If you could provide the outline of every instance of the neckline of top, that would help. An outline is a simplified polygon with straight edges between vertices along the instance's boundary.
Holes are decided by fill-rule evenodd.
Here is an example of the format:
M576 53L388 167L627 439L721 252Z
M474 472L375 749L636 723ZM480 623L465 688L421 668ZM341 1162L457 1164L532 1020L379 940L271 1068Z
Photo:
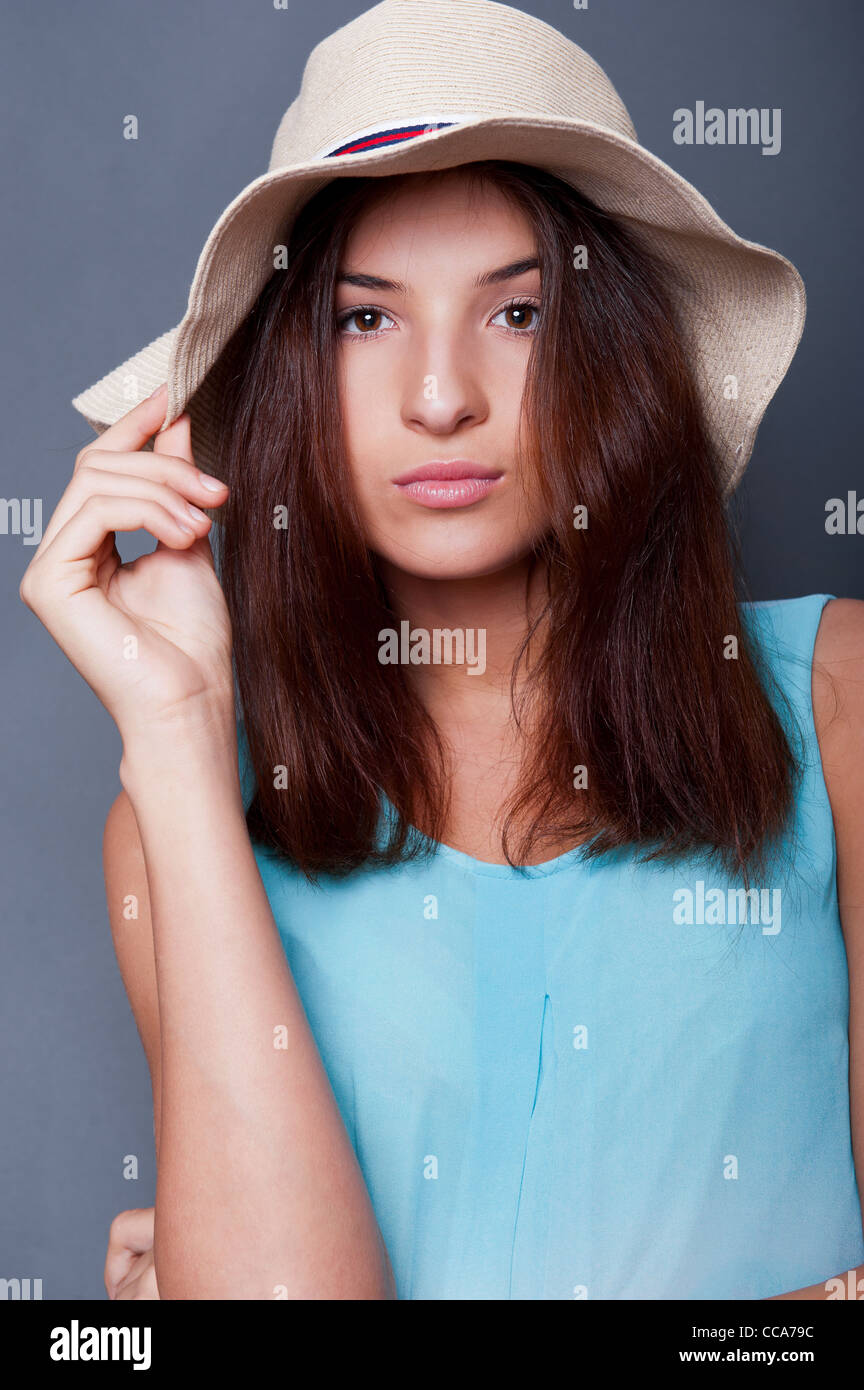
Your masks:
M522 867L515 867L509 864L482 860L440 842L434 842L434 855L439 855L479 876L524 881L538 877L545 877L575 865L581 864L583 845L578 845L550 860Z
M519 867L510 864L483 860L441 842L432 840L427 836L423 836L424 841L430 845L433 858L441 858L470 871L478 876L523 881L537 877L545 877L575 865L581 865L583 852L588 841L579 844L551 859L540 863ZM382 789L381 796L383 818L395 818L395 807ZM413 825L410 830L416 834L420 834Z

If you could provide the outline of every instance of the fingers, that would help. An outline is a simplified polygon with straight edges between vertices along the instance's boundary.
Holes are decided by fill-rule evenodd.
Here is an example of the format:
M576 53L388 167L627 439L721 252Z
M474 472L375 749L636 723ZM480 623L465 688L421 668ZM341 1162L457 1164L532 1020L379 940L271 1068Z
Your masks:
M196 520L190 513L182 517L178 510L133 492L124 495L112 493L107 486L105 492L88 495L80 507L61 528L44 557L45 563L71 564L90 559L111 532L124 532L143 529L172 549L185 548L209 529L211 522L202 512L202 520Z
M109 1298L113 1298L118 1287L127 1276L135 1259L153 1247L155 1208L123 1210L111 1223L104 1275L105 1283Z
M154 395L141 402L102 433L99 437L99 448L111 451L141 450L144 445L157 431L163 422L167 404L167 384L163 383Z
M127 475L98 470L91 481L79 493L81 506L89 495L137 497L157 502L172 515L179 525L192 528L196 535L206 533L212 523L205 513L170 486L147 478L134 478Z
M162 449L150 453L101 451L96 444L78 456L73 478L86 469L101 469L114 472L127 472L131 475L156 479L170 484L187 493L194 500L200 499L210 506L220 506L226 497L229 489L225 483L199 469L191 458L189 416L183 415L159 438L167 442Z
M204 513L200 522L191 517L182 521L158 501L136 495L89 494L44 550L30 563L19 585L19 596L45 626L111 713L110 692L103 684L105 672L115 668L114 657L129 630L129 618L98 585L99 574L111 571L114 532L145 530L159 543L173 551L190 550L212 525ZM126 698L128 683L114 693L115 697ZM121 478L123 484L129 486L129 479Z
M140 495L154 498L153 490L142 485L147 481L161 483L181 494L176 507L164 493L161 502L186 522L185 505L187 501L202 507L217 508L227 500L228 488L224 483L198 469L195 464L191 446L191 418L185 412L161 432L157 433L165 415L167 389L164 383L154 395L136 406L77 455L71 481L51 516L33 560L38 560L82 505L87 493L117 491L116 486L106 487L97 486L96 472L124 473L141 480ZM194 515L194 533L201 536L200 518ZM153 452L144 453L144 445L153 437ZM162 536L157 536L165 544L172 544Z
M139 1258L133 1251L123 1248L109 1253L106 1259L104 1275L104 1282L109 1299L115 1299L130 1273L134 1262Z
M34 559L49 546L59 531L80 507L87 495L96 492L117 491L117 485L103 486L106 478L125 474L129 480L129 488L143 496L155 496L152 484L159 484L175 493L173 510L185 520L186 502L213 508L221 506L227 498L228 490L225 484L202 473L189 459L171 454L116 453L103 451L95 447L79 455L73 476L49 521ZM188 417L180 417L187 422L178 433L177 440L182 446L184 428L188 438ZM165 493L160 495L164 504L169 505L170 497Z
M194 465L194 460L191 447L191 420L188 413L184 413L163 431L155 436L153 444L153 453L158 454L171 454L183 459Z
M113 1297L115 1301L133 1300L138 1301L160 1301L153 1263L148 1260L146 1268L140 1276L133 1278L119 1286Z
M128 1209L121 1212L112 1221L109 1233L109 1249L124 1246L138 1253L153 1247L155 1224L155 1207L137 1209Z

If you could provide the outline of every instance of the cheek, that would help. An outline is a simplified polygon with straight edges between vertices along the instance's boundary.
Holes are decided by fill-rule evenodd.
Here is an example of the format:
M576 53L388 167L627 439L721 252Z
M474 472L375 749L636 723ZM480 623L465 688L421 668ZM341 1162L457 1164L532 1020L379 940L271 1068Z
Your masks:
M339 370L340 405L343 424L343 436L348 457L355 469L365 474L370 459L379 458L380 442L392 434L394 403L386 394L381 368L376 373L371 362L373 354L366 348L343 349Z

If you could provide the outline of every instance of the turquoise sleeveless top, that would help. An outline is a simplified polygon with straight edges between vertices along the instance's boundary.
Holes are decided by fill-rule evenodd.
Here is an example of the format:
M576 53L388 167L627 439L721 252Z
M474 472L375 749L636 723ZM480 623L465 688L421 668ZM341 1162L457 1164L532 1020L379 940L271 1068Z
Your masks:
M670 866L638 865L630 849L589 864L578 848L524 873L440 845L430 860L321 880L317 888L259 845L256 858L289 963L363 1174L391 1260L399 1299L759 1299L818 1283L864 1262L864 1238L851 1144L848 1077L848 973L835 887L836 845L813 719L810 684L814 639L828 594L740 607L795 715L767 689L805 764L780 868L750 897L697 856ZM240 771L247 806L253 789L240 728Z

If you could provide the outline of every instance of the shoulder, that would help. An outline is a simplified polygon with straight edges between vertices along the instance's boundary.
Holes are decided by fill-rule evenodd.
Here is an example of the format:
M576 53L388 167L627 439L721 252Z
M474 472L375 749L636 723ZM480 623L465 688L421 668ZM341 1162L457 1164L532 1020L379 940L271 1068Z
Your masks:
M864 1059L864 601L837 598L826 606L817 638L813 672L814 717L818 733L824 776L831 804L837 848L837 898L848 963L850 990L850 1090L857 1099L857 1115L853 1104L853 1142L857 1156L859 1186L864 1187L862 1164L864 1149L864 1075L860 1059Z
M856 840L855 852L864 862L864 601L813 593L796 599L740 605L759 652L791 704L795 717L795 732L803 735L807 763L816 771L817 783L825 783L839 856Z
M812 684L814 717L827 785L835 816L856 810L860 821L864 822L864 601L838 597L825 606L815 641Z
M817 636L813 664L813 709L824 778L831 806L837 850L837 890L839 907L853 978L864 977L864 915L860 906L864 901L864 601L849 599L835 599L826 606Z
M817 639L817 652L821 649L820 660L835 661L864 660L864 600L845 598L832 598L824 607Z
M824 606L815 639L812 679L814 718L823 756L827 750L852 756L864 750L864 601L846 598L834 598ZM864 759L857 767L848 769L864 780Z
M837 601L831 594L816 593L789 599L740 603L739 607L743 620L751 633L781 656L804 658L809 671L813 653L813 644L825 610Z
M790 599L741 603L739 609L743 626L749 639L751 652L758 664L767 692L774 702L790 733L795 730L796 748L799 734L811 745L816 743L814 694L812 676L817 643L823 641L827 625L825 615L839 603L856 603L852 600L837 600L831 594L817 593ZM795 716L793 724L787 718L790 703Z

